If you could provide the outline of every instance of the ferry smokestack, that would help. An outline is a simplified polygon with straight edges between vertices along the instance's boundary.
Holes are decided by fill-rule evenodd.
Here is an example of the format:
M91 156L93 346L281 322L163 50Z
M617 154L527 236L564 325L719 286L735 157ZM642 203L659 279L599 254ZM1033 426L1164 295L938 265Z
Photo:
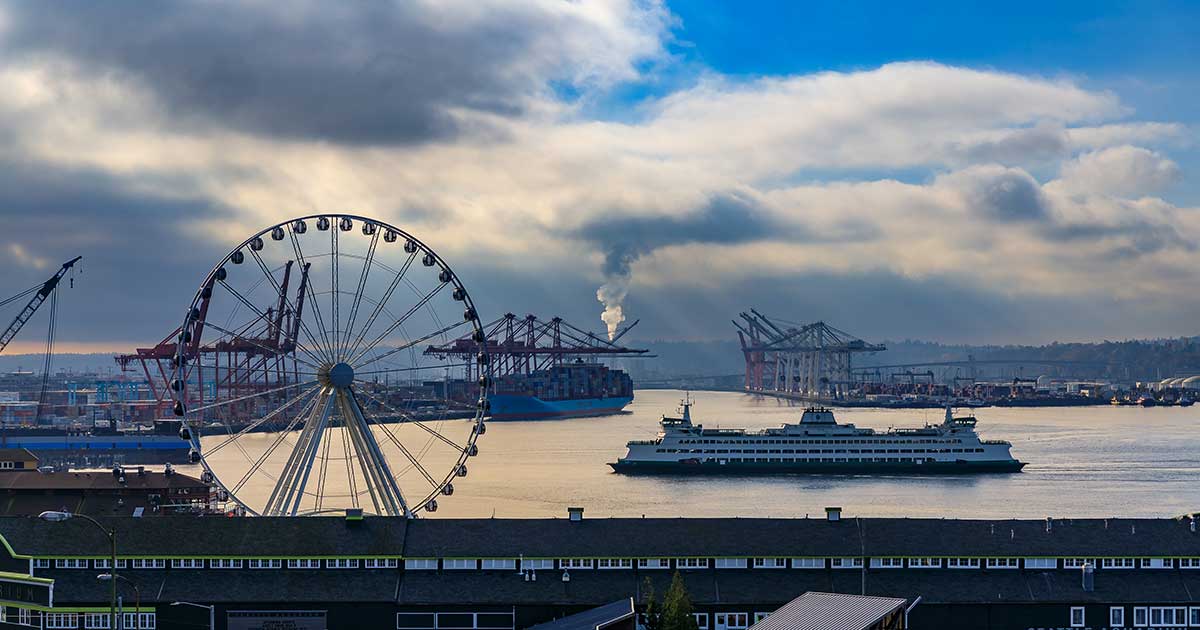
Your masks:
M841 515L842 507L826 507L825 510L826 511L827 521L836 522L841 520Z

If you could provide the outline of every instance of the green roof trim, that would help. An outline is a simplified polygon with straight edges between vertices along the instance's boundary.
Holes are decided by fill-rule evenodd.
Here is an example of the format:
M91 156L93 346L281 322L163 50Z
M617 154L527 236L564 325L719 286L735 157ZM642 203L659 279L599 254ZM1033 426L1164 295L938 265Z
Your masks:
M14 581L38 584L53 584L54 580L51 578L47 578L37 577L26 574L4 571L0 571L0 579Z

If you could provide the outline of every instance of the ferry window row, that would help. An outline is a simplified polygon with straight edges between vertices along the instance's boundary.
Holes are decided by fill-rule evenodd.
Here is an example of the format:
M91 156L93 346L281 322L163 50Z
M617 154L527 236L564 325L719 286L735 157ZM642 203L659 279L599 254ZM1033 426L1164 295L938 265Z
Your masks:
M705 569L711 566L718 569L839 569L863 567L863 557L769 557L665 558L406 558L294 558L290 559L240 558L142 558L117 560L117 568L152 569L323 569L395 569L401 567L408 570L540 570L565 569L571 570L656 569ZM869 557L868 566L873 569L980 569L1078 569L1088 564L1095 568L1109 570L1132 569L1200 569L1200 558L1176 558L994 557L899 557ZM110 560L79 558L31 559L31 569L109 569Z
M678 444L865 444L962 444L962 439L877 439L865 438L863 439L680 439Z
M655 451L661 453L709 453L724 454L728 453L741 454L826 454L830 453L843 454L851 454L876 453L880 454L945 453L983 453L984 449L980 448L934 449L810 449L740 449L680 449L660 448Z

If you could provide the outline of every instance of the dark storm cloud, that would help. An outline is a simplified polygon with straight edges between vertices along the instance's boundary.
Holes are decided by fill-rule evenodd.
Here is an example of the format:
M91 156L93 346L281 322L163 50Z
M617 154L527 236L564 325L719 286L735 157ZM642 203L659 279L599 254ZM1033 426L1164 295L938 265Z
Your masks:
M557 32L552 13L513 6L490 15L485 23L468 26L452 17L431 15L420 2L317 3L312 5L173 2L80 2L35 2L10 4L11 24L0 54L16 59L61 54L97 73L114 72L134 78L158 96L175 119L235 128L258 134L351 143L411 143L452 136L460 130L447 110L459 108L508 116L520 114L546 77L534 76L525 63L540 34Z
M863 241L879 236L879 227L870 224L850 223L839 226L835 233L818 233L791 222L781 222L754 197L736 192L725 192L712 195L706 202L694 211L682 216L662 216L598 218L565 235L594 243L605 252L605 275L620 275L628 273L630 265L640 257L663 247L693 243L735 244L772 239L784 239L794 242L805 242L813 240Z
M1043 125L1024 129L1019 129L997 139L984 141L958 148L969 163L1025 164L1033 160L1047 160L1059 158L1070 153L1069 139L1064 129L1058 126Z
M1123 259L1132 259L1167 250L1195 251L1197 247L1195 243L1185 237L1174 226L1167 224L1157 224L1144 221L1137 221L1114 225L1096 223L1078 224L1080 223L1054 225L1045 231L1045 235L1051 239L1066 242L1116 240L1122 243L1109 250L1108 256Z
M736 193L722 193L712 197L698 210L684 217L660 216L598 219L579 228L575 236L600 245L605 253L604 274L609 275L628 275L630 266L636 259L661 247L690 243L708 243L731 244L763 239L782 230L754 200Z
M1013 169L987 177L978 179L970 193L970 199L974 208L991 219L1004 222L1038 220L1049 217L1048 205L1040 186L1028 173Z
M196 218L215 219L229 213L229 209L198 200L168 198L129 191L119 181L94 171L60 169L44 164L0 162L0 216L4 217L4 230L0 234L0 259L6 272L0 277L0 297L5 297L46 279L64 261L79 254L85 258L77 270L74 286L61 294L58 334L62 341L137 341L151 345L169 333L178 322L203 276L222 253L214 244L196 237L195 230L184 229L183 223ZM48 263L40 270L21 263L9 248L16 243L29 255ZM30 323L40 329L44 324Z

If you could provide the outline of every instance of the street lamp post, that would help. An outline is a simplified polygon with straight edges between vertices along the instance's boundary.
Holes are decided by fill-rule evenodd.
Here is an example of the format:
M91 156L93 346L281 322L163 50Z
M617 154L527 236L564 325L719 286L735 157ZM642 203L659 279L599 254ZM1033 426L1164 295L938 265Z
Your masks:
M106 527L90 516L62 511L45 511L39 514L39 518L48 522L60 522L75 518L81 518L91 523L101 530L109 538L111 550L111 561L110 570L115 573L117 562L117 552L116 531ZM115 630L117 626L117 593L116 580L110 580L111 587L110 592L110 628Z
M97 575L97 579L103 581L113 581L114 579L124 581L134 588L135 598L134 629L139 630L141 626L140 609L140 589L136 583L122 575L111 573ZM124 630L124 618L119 628Z
M207 609L209 613L209 626L210 630L215 630L215 605L209 605L183 601L176 601L169 604L172 606L177 606L181 605Z

